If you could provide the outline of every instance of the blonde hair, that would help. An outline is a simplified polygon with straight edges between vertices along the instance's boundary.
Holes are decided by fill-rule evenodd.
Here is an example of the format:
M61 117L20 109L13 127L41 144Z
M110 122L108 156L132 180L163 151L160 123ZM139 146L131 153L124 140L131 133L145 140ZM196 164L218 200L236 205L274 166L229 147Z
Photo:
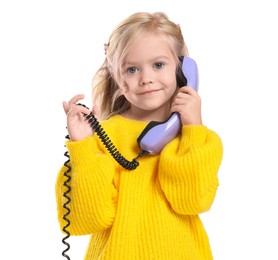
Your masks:
M124 84L121 79L122 71L122 66L125 56L136 41L148 33L158 33L167 36L171 44L173 54L178 65L179 57L188 55L187 47L184 41L180 26L169 20L167 14L160 12L153 13L143 12L139 12L133 14L121 22L113 31L105 48L106 58L102 65L97 71L93 79L93 103L98 106L100 112L99 119L106 119L116 114L120 114L127 110L130 105L123 95L120 94L119 86Z

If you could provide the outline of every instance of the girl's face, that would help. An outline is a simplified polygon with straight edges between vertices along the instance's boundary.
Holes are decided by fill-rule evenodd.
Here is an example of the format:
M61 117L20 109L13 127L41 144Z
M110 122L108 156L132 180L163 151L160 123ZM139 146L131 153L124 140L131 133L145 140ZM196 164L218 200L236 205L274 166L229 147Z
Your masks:
M176 90L177 85L176 80L176 62L170 48L170 42L165 36L158 34L147 34L135 43L128 53L124 61L123 68L123 79L127 86L121 87L122 93L130 103L130 110L127 112L135 119L146 118L146 115L155 115L156 118L160 120L164 119L169 116L169 112L171 99Z

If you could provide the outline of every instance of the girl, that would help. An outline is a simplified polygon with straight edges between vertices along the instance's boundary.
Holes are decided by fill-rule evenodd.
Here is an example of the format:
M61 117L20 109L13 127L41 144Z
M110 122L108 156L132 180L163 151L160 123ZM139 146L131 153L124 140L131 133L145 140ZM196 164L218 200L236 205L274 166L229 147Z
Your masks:
M125 259L129 260L156 259L184 259L213 259L207 235L198 214L208 211L213 203L218 185L217 173L222 159L222 142L217 134L202 124L201 109L201 101L197 92L191 86L179 86L176 74L180 66L179 58L188 55L180 27L168 19L164 13L151 13L141 12L132 15L118 25L112 33L108 42L105 46L106 59L93 79L94 89L93 95L95 104L92 110L76 104L85 97L77 94L68 102L62 104L67 117L67 127L70 139L66 144L70 156L71 176L70 208L71 212L69 216L71 223L68 229L72 235L81 235L92 234L84 259ZM135 170L128 170L122 167L114 160L83 116L92 112L101 120L101 125L114 144L125 158L134 158L140 151L137 142L138 137L149 121L164 121L174 112L179 112L182 128L179 135L165 146L160 154L143 156L140 160L140 164ZM63 206L66 200L63 196L65 177L63 173L67 170L64 165L58 174L56 186L58 217L61 227L66 224L62 217L66 212Z

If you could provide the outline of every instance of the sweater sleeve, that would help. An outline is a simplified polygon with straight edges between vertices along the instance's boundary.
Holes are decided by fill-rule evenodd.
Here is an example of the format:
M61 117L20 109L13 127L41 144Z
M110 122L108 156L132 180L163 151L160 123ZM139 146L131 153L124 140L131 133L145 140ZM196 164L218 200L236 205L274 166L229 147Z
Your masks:
M218 170L221 163L223 152L222 141L218 135L204 126L183 126L181 137L175 139L166 146L161 153L159 162L158 179L162 189L166 197L174 211L180 214L193 215L201 213L209 210L213 202L218 185Z
M71 169L70 174L71 178L70 183L71 190L69 194L71 200L69 204L70 210L71 211L68 217L71 223L67 230L73 235L81 235L88 234L109 228L114 221L117 201L117 192L113 184L114 165L110 157L104 154L100 151L94 138L93 137L89 137L84 140L76 142L67 141L66 145L70 156L70 165ZM68 189L64 186L64 182L68 179L63 175L67 169L64 165L58 173L55 187L58 216L58 218L61 228L67 223L63 219L63 215L67 212L62 205L67 201L63 195L63 193Z

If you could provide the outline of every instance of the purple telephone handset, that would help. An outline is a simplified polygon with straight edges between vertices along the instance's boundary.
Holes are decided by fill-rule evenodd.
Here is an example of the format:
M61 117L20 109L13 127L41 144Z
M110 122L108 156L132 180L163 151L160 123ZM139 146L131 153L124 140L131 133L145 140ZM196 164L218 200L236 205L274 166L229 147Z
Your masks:
M181 127L181 123L179 113L175 111L165 122L160 122L152 121L148 124L140 135L137 140L142 151L146 151L150 154L156 154L160 152L164 147L168 143L176 137L179 132ZM185 56L182 62L182 69L183 73L187 80L187 86L191 86L198 92L198 68L196 62L192 58Z

